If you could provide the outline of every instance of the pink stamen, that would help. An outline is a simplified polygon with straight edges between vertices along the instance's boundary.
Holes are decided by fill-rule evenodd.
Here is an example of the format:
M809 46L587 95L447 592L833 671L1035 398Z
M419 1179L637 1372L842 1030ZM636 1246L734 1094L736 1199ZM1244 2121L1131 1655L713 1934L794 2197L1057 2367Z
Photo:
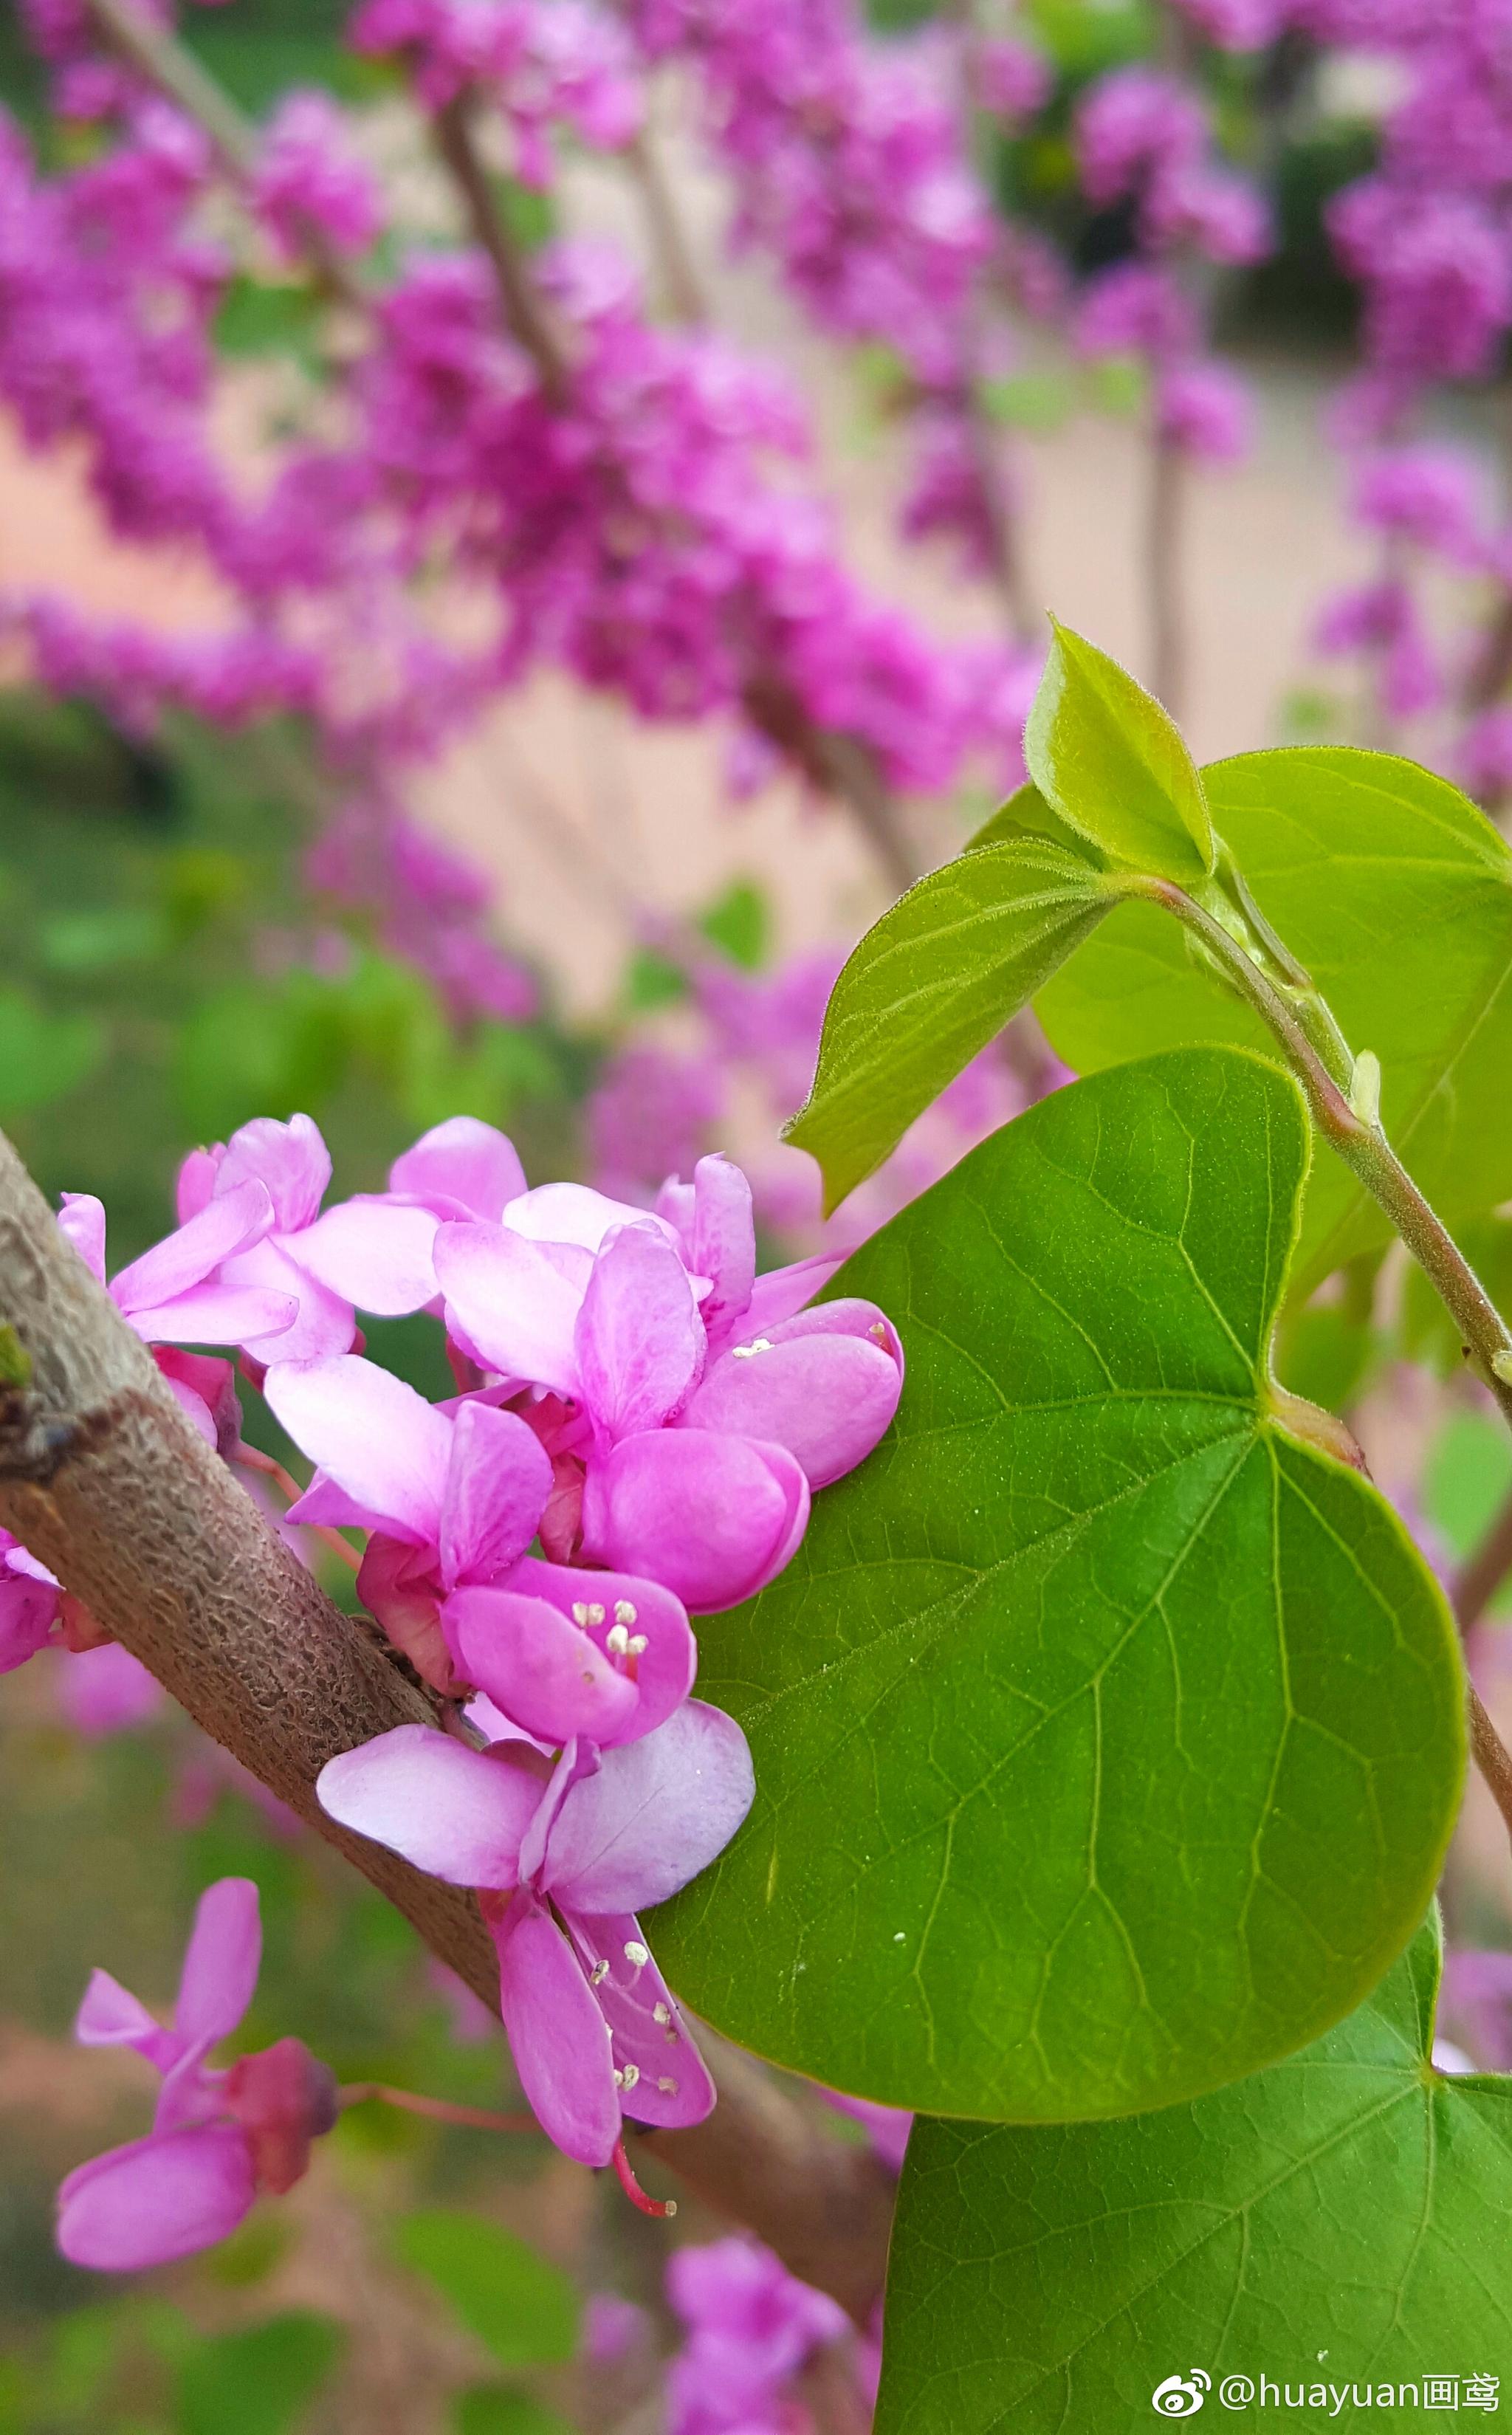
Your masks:
M614 2146L612 2160L617 2176L626 2194L640 2212L653 2219L671 2219L678 2213L677 2202L671 2200L660 2202L653 2200L642 2189L627 2153L623 2137Z

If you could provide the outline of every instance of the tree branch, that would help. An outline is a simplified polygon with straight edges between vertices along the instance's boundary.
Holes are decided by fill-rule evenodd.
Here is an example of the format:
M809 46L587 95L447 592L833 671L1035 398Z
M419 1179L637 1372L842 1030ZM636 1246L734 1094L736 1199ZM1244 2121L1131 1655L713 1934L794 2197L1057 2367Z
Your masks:
M9 1143L0 1134L0 1318L20 1343L0 1373L0 1519L166 1688L193 1718L396 1905L434 1953L496 2012L498 1963L472 1894L421 1874L385 1848L335 1826L316 1802L313 1784L327 1759L401 1723L435 1723L435 1709L358 1620L340 1614L285 1546L227 1468L190 1426L147 1352L68 1243ZM798 2274L829 2291L864 2323L883 2285L891 2208L891 2180L867 2151L824 2136L797 2101L748 2057L720 2049L720 2104L708 2123L641 2143L723 2212L753 2229Z
M434 112L432 122L438 149L460 198L471 234L492 265L508 330L533 360L548 401L557 407L565 404L570 390L570 369L565 348L534 284L524 256L496 204L485 165L474 143L472 125L473 95L466 89Z

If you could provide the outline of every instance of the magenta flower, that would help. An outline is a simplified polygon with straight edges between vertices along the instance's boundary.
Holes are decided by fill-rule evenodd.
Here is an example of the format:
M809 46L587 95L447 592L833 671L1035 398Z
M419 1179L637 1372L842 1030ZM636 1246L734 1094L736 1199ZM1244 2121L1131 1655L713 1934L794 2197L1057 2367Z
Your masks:
M213 1203L186 1210L180 1188L180 1224L175 1232L116 1275L108 1287L112 1299L138 1335L149 1343L236 1343L287 1330L298 1313L298 1297L281 1287L224 1275L226 1265L262 1242L273 1223L273 1203L262 1181L248 1178L227 1190ZM58 1223L99 1282L105 1284L106 1214L94 1196L65 1194Z
M749 1754L741 1729L720 1711L688 1701L651 1736L600 1754L586 1743L570 1744L555 1764L517 1741L478 1752L421 1726L403 1726L327 1763L316 1787L322 1805L336 1822L384 1843L430 1874L478 1890L500 1959L502 2016L523 2088L544 2131L567 2155L595 2167L610 2163L625 2117L672 2127L702 2120L714 2104L714 2088L649 1953L634 1913L670 1897L717 1856L745 1818L754 1792Z
M49 1643L58 1618L60 1589L56 1578L9 1533L0 1528L0 1674L15 1670Z
M308 1116L297 1114L286 1124L262 1117L241 1127L227 1145L192 1153L180 1171L179 1189L180 1234L146 1259L151 1262L200 1223L212 1236L224 1202L240 1202L251 1185L260 1187L270 1207L266 1225L217 1258L213 1273L219 1290L239 1287L281 1300L291 1308L282 1324L200 1327L193 1340L239 1343L257 1361L304 1360L348 1351L355 1337L355 1306L379 1316L398 1316L422 1308L437 1293L431 1253L438 1220L424 1205L383 1195L358 1196L320 1215L320 1203L331 1174L331 1159L318 1128Z
M260 2190L287 2191L307 2168L311 2140L330 2129L335 2118L335 2082L299 2040L289 2037L222 2070L208 2067L207 2055L239 2024L255 1988L261 1954L258 1893L250 1880L227 1877L210 1888L200 1900L183 1965L172 2029L165 2029L104 1970L94 1973L75 2025L82 2044L134 2046L163 2077L151 2133L92 2160L69 2175L59 2191L57 2240L63 2254L77 2264L109 2271L133 2271L179 2259L226 2237L247 2215Z
M635 1737L661 1724L692 1688L696 1650L680 1603L652 1580L558 1566L526 1557L553 1483L551 1459L525 1420L481 1398L433 1407L404 1383L358 1357L345 1356L308 1364L274 1364L265 1382L270 1408L320 1470L289 1518L372 1529L358 1590L394 1641L439 1689L475 1684L525 1733L558 1745L583 1732L606 1746Z
M798 2423L791 2414L789 2387L814 2350L848 2338L850 2324L836 2302L790 2274L772 2252L738 2235L713 2243L678 2249L667 2262L666 2295L689 2336L669 2375L669 2435L774 2435Z
M549 1442L554 1458L581 1464L583 1499L575 1550L586 1561L662 1581L693 1612L716 1612L756 1593L786 1564L806 1528L811 1487L827 1484L861 1460L887 1426L901 1392L902 1362L896 1333L874 1306L853 1302L800 1310L835 1263L809 1263L757 1280L749 1186L738 1169L717 1156L699 1161L693 1184L665 1186L657 1214L628 1212L578 1185L548 1185L507 1207L503 1225L445 1225L437 1238L435 1257L451 1331L484 1366L512 1383L529 1380L561 1400Z

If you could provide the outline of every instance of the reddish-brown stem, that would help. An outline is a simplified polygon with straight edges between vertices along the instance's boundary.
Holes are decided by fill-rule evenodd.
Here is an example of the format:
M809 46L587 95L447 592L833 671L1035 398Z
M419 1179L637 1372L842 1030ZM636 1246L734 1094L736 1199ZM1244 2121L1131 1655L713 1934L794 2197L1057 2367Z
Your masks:
M643 2214L653 2219L667 2219L675 2217L678 2211L676 2201L654 2201L642 2188L627 2156L623 2137L615 2145L612 2153L612 2164L621 2186L635 2207Z
M473 136L473 96L465 89L435 112L432 121L438 151L453 181L472 237L490 261L509 332L532 358L547 399L556 406L565 405L570 389L570 368L563 341L530 276L528 267L497 204Z
M1469 1691L1469 1710L1471 1747L1476 1765L1494 1800L1510 1837L1512 1833L1512 1755L1504 1746L1473 1684Z
M260 1450L243 1443L232 1458L238 1467L249 1470L270 1479L289 1505L296 1503L304 1493L284 1467ZM316 1524L301 1524L332 1553L354 1572L359 1571L362 1560L358 1552L331 1527Z
M445 2124L512 2134L537 2134L541 2129L534 2116L528 2112L507 2114L437 2098L374 2081L345 2084L337 2092L337 2108L343 2112L367 2101L379 2101L406 2112Z

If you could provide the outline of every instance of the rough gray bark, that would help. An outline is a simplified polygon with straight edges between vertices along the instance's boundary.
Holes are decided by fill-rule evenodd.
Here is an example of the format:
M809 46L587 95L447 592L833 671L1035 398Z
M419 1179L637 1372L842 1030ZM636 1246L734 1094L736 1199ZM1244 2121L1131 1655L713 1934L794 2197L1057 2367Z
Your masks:
M435 1953L496 2012L499 1983L493 1949L472 1894L422 1875L391 1853L334 1824L315 1801L314 1781L328 1758L401 1723L436 1723L435 1708L362 1625L335 1608L186 1420L146 1349L67 1241L10 1145L0 1134L0 1325L13 1329L23 1359L0 1356L0 1523L26 1545L213 1736L393 1902ZM797 2274L829 2291L864 2323L882 2287L891 2214L891 2182L868 2152L823 2136L798 2099L747 2055L719 2046L714 2063L722 2099L707 2124L636 2141L719 2210L755 2230Z

